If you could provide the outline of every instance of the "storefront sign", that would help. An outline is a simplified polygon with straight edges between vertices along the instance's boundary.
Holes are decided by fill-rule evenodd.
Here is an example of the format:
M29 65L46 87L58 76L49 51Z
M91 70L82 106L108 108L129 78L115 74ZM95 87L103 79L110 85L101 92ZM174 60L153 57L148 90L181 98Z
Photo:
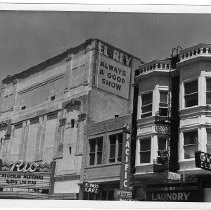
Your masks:
M201 168L205 170L211 171L211 155L207 153L199 151L195 152L195 163L196 167Z
M130 185L130 160L131 142L131 135L129 133L123 132L123 146L124 144L123 150L122 161L121 168L121 172L120 189L122 190L129 191L131 190Z
M184 186L176 187L173 185L169 187L163 187L157 188L159 187L148 188L146 192L147 201L162 201L185 202L195 202L200 200L200 195L199 190L197 186Z
M171 172L167 172L165 178L167 180L173 180L177 181L181 180L181 175L177 173Z
M131 67L132 63L132 57L126 53L125 53L122 51L112 47L113 46L110 46L102 42L98 42L98 49L101 54L109 58L119 62L120 63L126 66Z
M123 200L128 201L132 200L132 191L118 190L116 196L117 196L117 200L121 200L119 201Z
M84 182L83 185L83 191L89 193L93 193L97 194L99 191L99 184L94 183Z
M0 188L3 188L3 191L7 191L9 187L12 191L17 191L17 189L22 189L22 191L28 190L28 192L39 192L43 190L44 189L49 189L50 185L50 164L47 164L40 161L41 162L28 162L20 161L9 163L4 161L3 163L1 160L0 181Z
M105 56L100 54L99 57L98 76L97 83L97 87L101 89L122 97L128 99L129 94L129 90L130 76L131 68L120 63Z

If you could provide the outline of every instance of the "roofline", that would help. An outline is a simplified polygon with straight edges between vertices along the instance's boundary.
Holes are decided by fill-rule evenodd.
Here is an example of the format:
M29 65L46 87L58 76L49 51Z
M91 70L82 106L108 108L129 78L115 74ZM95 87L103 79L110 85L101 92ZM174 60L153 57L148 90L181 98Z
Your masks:
M131 54L104 41L97 38L88 38L88 39L84 41L84 42L72 48L70 48L63 52L38 64L27 69L19 73L15 74L12 76L8 76L2 80L3 85L4 84L8 84L13 82L17 79L22 78L26 78L31 75L35 73L40 72L48 67L56 64L64 60L68 55L68 54L76 52L75 53L75 54L84 49L92 42L96 40L97 41L102 42L109 46L118 50L125 53L126 54L141 61L144 65L144 62L139 58Z

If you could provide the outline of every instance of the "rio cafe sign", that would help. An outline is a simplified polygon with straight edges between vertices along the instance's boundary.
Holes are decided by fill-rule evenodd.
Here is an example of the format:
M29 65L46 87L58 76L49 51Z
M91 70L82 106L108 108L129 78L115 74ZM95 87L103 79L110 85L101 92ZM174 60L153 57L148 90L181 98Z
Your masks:
M129 89L131 69L132 57L101 42L98 42L99 57L98 62L98 73L97 86L98 88L112 93L127 99L129 95Z
M44 163L42 161L34 162L27 162L20 160L22 161L11 162L9 163L5 161L1 161L0 180L0 187L5 189L9 188L18 189L16 188L21 188L22 190L27 189L32 189L37 192L38 192L43 189L49 189L50 185L50 164Z

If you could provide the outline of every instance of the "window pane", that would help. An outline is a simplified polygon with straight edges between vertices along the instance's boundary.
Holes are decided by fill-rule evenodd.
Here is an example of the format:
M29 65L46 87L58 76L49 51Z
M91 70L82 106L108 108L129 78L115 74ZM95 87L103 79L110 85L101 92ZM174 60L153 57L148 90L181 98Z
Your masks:
M116 160L121 161L122 157L122 140L121 138L118 142L119 146L118 147L118 159Z
M185 95L188 94L196 92L198 92L198 80L194 80L196 81L189 82L184 84L185 90Z
M162 116L167 116L168 114L168 109L166 108L160 108L159 111L159 115Z
M185 105L186 107L190 107L193 106L198 105L198 93L196 93L189 95L185 96Z
M211 144L211 130L208 130L207 128L207 144Z
M102 152L97 152L97 164L101 164L102 162Z
M160 138L162 137L158 138L158 150L166 150L167 148L167 139L165 138Z
M146 93L148 94L143 94L142 97L142 106L145 105L153 103L152 102L152 93Z
M150 163L150 153L152 152L148 151L146 152L140 152L140 163Z
M97 145L97 151L100 152L98 151L102 152L103 142L102 138L98 138L97 143L98 147Z
M198 145L188 145L190 146L185 146L184 149L184 158L187 159L191 158L195 158L195 151L199 150L198 149Z
M90 153L93 152L95 152L95 147L96 141L94 140L90 140Z
M141 151L146 151L151 150L151 139L150 138L148 139L144 139L140 140L140 147Z
M211 78L207 78L206 81L207 91L211 91Z
M151 116L152 116L152 112L150 112L146 114L142 114L141 117L141 118L145 118Z
M115 162L115 144L111 144L110 147L110 155L109 162Z
M167 103L168 101L168 92L166 91L160 91L160 103Z
M206 102L207 104L211 104L211 92L206 92Z
M211 154L211 144L207 144L207 153Z
M142 106L142 113L144 113L152 111L152 104L146 106Z
M89 165L94 165L95 159L95 153L90 153L90 161Z
M192 132L188 132L184 133L184 145L195 144L199 143L198 142L198 132L196 131L190 131Z

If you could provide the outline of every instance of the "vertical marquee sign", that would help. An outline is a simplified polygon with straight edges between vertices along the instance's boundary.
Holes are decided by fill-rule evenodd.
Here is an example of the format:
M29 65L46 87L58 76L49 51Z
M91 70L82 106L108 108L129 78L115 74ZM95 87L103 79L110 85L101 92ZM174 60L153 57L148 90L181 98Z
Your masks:
M32 162L28 162L22 161L10 162L0 160L0 188L2 188L2 191L14 191L12 192L18 191L34 193L46 193L49 191L50 187L50 164L46 163L41 162L43 161Z
M131 144L131 135L129 132L129 130L124 130L123 133L123 146L122 161L121 165L120 184L120 191L117 192L118 199L121 200L131 200L132 198L132 191L130 181L130 162Z

